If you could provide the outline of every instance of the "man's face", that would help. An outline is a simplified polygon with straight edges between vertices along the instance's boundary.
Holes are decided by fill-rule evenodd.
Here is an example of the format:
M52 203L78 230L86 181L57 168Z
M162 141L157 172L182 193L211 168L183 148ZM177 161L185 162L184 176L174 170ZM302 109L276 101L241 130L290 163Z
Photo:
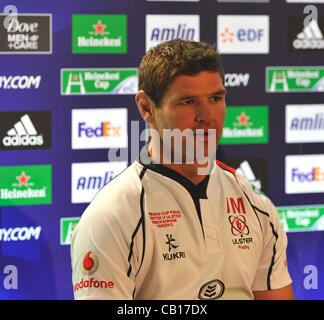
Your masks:
M155 109L155 115L153 123L151 123L151 128L157 129L164 145L166 140L163 137L163 132L167 129L173 130L178 129L182 132L186 129L191 129L193 133L194 145L195 151L198 144L203 148L205 157L208 153L208 141L213 141L214 145L218 145L222 132L226 110L225 99L225 89L219 73L215 72L202 71L194 75L183 75L177 76L169 86L161 101L160 107ZM173 155L178 149L174 143L168 144ZM184 155L186 148L186 142L182 139L181 148ZM216 129L216 136L213 134L208 134L208 129ZM203 129L198 131L198 135L196 129Z

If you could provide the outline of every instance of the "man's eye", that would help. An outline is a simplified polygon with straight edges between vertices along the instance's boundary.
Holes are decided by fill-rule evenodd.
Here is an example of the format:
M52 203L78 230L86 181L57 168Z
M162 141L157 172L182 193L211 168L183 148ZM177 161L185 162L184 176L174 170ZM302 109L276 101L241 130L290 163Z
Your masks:
M181 104L189 105L194 103L194 99L188 99L181 101Z
M211 100L214 101L218 101L222 99L220 96L212 96Z

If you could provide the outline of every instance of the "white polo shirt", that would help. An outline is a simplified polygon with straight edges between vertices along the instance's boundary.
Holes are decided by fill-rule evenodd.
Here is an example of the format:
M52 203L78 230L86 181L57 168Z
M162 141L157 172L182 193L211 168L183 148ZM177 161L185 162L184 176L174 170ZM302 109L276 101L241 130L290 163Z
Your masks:
M135 161L132 165L101 189L84 213L74 232L71 247L74 295L76 299L170 299L201 299L205 300L228 299L253 299L253 291L277 289L288 285L292 282L287 269L286 256L287 237L279 222L277 211L268 198L253 191L248 181L230 168L218 161L210 175L200 185L196 186L179 174L161 165L152 164L144 165Z

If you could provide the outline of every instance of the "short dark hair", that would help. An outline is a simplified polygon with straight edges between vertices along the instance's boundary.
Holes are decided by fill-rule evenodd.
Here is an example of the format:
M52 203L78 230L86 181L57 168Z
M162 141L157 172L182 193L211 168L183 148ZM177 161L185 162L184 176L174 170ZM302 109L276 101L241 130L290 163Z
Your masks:
M151 48L144 56L139 67L139 78L138 89L144 91L153 101L158 107L171 82L179 75L193 75L203 71L219 72L224 83L224 71L220 60L220 56L215 46L202 42L197 42L179 39L175 39L161 43L155 47Z

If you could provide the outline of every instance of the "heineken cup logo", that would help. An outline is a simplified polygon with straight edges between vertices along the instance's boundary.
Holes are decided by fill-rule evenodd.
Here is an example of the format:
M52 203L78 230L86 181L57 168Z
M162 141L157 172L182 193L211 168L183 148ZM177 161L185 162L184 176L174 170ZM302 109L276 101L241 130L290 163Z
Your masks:
M137 92L138 84L138 68L102 68L94 69L91 68L87 69L61 69L61 95L75 95L120 94L134 94Z

